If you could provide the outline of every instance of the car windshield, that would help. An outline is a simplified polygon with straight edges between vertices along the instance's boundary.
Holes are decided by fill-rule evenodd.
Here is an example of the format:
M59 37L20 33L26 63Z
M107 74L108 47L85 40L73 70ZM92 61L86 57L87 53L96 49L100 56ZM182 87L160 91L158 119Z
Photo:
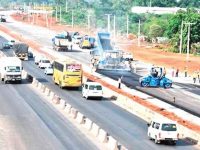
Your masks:
M162 124L162 130L165 131L176 131L177 130L176 125L177 124Z
M99 85L90 85L89 88L91 90L102 90L102 87Z
M18 66L8 66L7 68L7 72L20 72L20 67Z
M42 60L42 63L50 63L50 61L48 60Z

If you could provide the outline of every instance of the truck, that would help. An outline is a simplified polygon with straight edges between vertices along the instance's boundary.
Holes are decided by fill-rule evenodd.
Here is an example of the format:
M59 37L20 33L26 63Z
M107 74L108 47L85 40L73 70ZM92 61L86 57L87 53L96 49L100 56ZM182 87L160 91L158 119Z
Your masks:
M68 32L63 32L65 33L58 34L52 39L53 49L57 51L66 51L70 49L72 50L72 46L73 46L72 42L72 38Z
M13 49L14 55L22 60L28 60L28 50L29 46L27 44L23 43L17 43L13 44Z
M9 82L10 81L14 81L20 83L21 83L22 77L22 64L21 60L17 57L1 57L0 60L0 76L1 82L2 80L5 84Z
M6 22L6 20L5 15L0 15L0 22Z

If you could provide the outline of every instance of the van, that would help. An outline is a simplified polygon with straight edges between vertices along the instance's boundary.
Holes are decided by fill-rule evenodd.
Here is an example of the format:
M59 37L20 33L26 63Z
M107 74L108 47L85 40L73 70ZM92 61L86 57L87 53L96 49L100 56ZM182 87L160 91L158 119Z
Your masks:
M161 119L163 120L159 119L161 120L152 120L151 123L146 124L148 125L148 135L149 139L153 139L157 145L157 143L161 143L161 141L168 141L173 144L175 145L179 137L179 135L177 131L177 123L173 121L166 119Z
M85 82L87 83L83 84L82 89L82 96L87 99L91 98L95 98L102 99L103 95L103 90L101 84L100 84L96 82Z

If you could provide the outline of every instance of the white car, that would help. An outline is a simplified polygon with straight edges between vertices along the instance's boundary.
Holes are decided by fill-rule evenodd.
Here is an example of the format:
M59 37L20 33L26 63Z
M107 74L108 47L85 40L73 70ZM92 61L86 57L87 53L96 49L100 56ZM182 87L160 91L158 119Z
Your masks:
M151 139L155 140L155 142L156 144L161 142L162 141L167 141L171 142L175 145L179 137L179 133L177 131L177 126L176 122L166 119L161 119L163 120L159 119L161 120L152 120L151 123L146 124L148 125L148 137Z
M46 68L50 66L51 64L51 63L48 59L44 58L40 60L38 65L40 69L41 68Z
M96 82L85 82L87 83L83 84L82 89L82 96L86 98L87 99L91 98L95 98L102 99L103 95L103 90L101 84L100 84Z
M53 73L53 67L51 66L47 67L46 67L44 71L45 74L48 75L52 75Z

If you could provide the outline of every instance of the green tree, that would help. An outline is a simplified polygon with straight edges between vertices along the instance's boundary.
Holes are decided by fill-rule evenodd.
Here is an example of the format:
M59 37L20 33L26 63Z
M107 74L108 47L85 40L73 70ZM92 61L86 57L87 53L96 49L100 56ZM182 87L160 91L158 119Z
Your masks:
M169 23L166 30L166 35L171 39L173 38L174 43L179 43L179 36L174 36L176 35L180 35L181 27L182 20L183 21L187 23L189 22L191 23L195 23L195 24L191 26L190 43L190 45L194 43L196 43L200 41L200 36L199 32L200 26L200 16L195 10L189 9L186 11L188 12L180 11L175 15L170 18ZM185 53L186 51L187 34L188 32L188 25L184 24L183 31L183 49ZM177 46L177 50L178 52L178 48ZM174 47L176 48L175 45Z
M163 31L161 27L161 26L154 24L150 26L149 35L149 36L151 39L154 38L159 37L163 35Z

